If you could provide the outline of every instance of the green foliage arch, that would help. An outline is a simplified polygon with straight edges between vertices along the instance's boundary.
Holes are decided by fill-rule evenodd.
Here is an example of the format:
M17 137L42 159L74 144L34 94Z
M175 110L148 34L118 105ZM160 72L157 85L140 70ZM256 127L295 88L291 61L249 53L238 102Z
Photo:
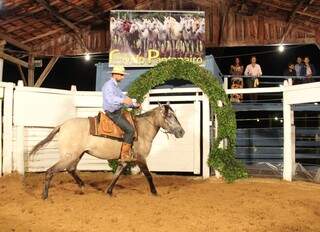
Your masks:
M208 97L212 108L217 116L218 124L218 135L212 143L208 161L208 165L219 171L222 174L226 181L231 182L240 178L247 177L247 173L243 165L235 159L236 125L235 113L228 98L219 82L212 75L212 73L201 67L190 62L177 59L178 60L171 60L160 63L145 73L141 75L138 79L133 82L129 88L128 95L133 98L136 98L138 102L143 102L143 98L152 88L165 83L167 80L178 79L188 80L201 89ZM227 141L227 148L223 149L218 147L221 141ZM219 100L223 103L222 107L217 106Z

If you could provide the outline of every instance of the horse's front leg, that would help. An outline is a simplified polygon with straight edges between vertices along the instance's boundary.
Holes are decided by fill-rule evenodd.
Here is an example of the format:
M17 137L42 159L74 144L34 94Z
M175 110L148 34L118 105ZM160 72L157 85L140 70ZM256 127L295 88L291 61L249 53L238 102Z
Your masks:
M136 163L137 163L140 169L144 174L149 184L151 193L154 195L157 195L157 191L155 185L154 185L152 176L147 166L146 161L142 156L138 155Z
M106 190L106 193L110 195L111 197L113 189L120 176L123 172L124 171L126 166L127 166L127 163L119 163L119 164L115 173L113 176L113 178L110 184Z

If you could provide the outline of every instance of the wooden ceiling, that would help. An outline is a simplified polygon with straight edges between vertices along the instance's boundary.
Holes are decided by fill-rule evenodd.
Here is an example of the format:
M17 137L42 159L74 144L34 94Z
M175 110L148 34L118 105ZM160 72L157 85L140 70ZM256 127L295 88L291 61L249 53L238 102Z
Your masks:
M0 38L13 45L24 52L7 49L8 54L20 58L29 53L35 56L53 56L80 55L86 52L93 53L107 53L109 46L109 40L108 23L110 10L117 9L158 10L202 10L206 12L206 47L223 46L259 45L283 43L320 43L320 0L185 0L165 0L161 1L151 0L29 0L5 0L0 3Z

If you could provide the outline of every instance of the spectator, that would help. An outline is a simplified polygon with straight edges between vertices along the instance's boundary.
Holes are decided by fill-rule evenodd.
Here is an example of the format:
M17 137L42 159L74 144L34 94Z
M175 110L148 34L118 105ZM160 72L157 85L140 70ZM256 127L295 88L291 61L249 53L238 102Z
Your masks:
M313 64L310 63L310 61L309 57L305 57L304 60L304 64L302 68L301 67L301 71L300 75L304 77L302 83L309 83L313 81L312 76L314 76L316 74L315 69L313 65Z
M283 76L296 76L296 74L295 65L293 63L289 63L288 66L288 68L284 71Z
M230 74L232 75L231 84L231 89L239 88L243 88L243 79L242 77L244 68L241 64L241 62L239 58L237 56L235 59L234 65L233 63L230 67ZM243 98L243 94L232 94L231 97L231 102L241 102Z
M297 57L296 61L297 63L295 64L295 68L296 76L301 76L301 70L303 66L302 59L301 57Z
M253 56L251 58L251 64L247 65L246 69L245 70L245 76L249 76L245 79L247 79L247 87L251 88L255 88L259 86L259 80L258 78L262 75L262 71L260 65L256 63L256 58L257 57ZM251 100L257 100L257 95L255 94L251 94L250 97Z

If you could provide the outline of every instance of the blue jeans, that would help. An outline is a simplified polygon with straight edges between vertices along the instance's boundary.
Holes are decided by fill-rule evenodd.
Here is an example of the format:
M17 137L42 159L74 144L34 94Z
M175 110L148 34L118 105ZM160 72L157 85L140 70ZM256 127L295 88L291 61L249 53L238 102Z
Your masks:
M124 139L123 137L124 142L129 144L133 144L134 136L135 132L134 128L121 114L121 109L113 112L105 111L106 115L118 126L124 131Z

